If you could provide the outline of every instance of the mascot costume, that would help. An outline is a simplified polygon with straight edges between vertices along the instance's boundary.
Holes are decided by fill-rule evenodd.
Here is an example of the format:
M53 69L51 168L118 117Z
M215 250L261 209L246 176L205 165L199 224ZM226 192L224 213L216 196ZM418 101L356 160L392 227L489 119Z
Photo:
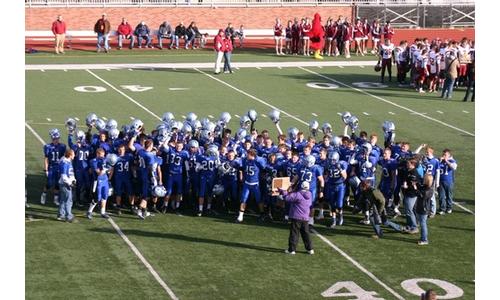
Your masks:
M321 55L321 51L324 47L324 30L321 23L321 18L319 14L320 13L315 13L314 18L312 22L312 28L309 34L310 39L311 43L310 47L315 50L314 51L314 58L317 59L324 59Z

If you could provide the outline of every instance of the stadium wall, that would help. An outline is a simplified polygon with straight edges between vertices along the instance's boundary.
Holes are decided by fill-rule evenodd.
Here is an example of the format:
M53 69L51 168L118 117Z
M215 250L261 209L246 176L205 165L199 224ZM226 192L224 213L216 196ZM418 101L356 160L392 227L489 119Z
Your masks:
M209 29L225 28L230 21L236 29L243 23L246 29L270 29L274 24L274 20L277 16L283 21L299 17L308 16L312 18L315 13L319 12L325 21L328 17L336 18L340 15L347 16L352 19L353 11L353 6L338 6L334 7L246 7L236 8L232 7L218 8L181 7L157 8L52 8L25 8L25 30L50 30L52 22L56 19L57 15L61 14L66 23L69 30L92 30L97 19L105 12L108 16L112 29L116 29L120 22L122 17L126 17L129 23L134 27L143 19L151 29L157 29L163 21L168 20L171 24L176 25L182 20L186 27L192 21L196 21L200 30Z

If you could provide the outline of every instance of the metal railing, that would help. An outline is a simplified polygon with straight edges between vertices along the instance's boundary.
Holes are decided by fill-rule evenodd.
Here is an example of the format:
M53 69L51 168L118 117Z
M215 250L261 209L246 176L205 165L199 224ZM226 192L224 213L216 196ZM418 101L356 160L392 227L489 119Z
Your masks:
M25 7L121 7L140 7L169 6L250 6L344 6L348 5L365 6L376 6L380 5L387 6L431 6L466 5L468 6L475 5L475 0L25 0Z

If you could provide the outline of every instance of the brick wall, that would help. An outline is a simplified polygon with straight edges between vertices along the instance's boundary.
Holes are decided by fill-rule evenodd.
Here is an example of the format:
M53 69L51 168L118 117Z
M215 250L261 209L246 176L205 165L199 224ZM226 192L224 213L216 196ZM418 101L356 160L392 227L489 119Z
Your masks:
M195 20L200 29L210 29L225 28L229 21L236 27L243 23L247 29L265 29L272 28L276 17L286 20L306 16L313 17L314 13L319 12L325 21L328 17L336 18L341 15L352 17L352 7L346 6L344 7L307 7L237 8L201 8L193 7L171 8L25 8L25 30L50 30L52 22L56 19L57 15L61 14L66 22L69 30L92 30L95 23L103 12L107 13L112 29L116 29L122 17L126 17L133 27L143 20L151 27L156 29L163 21L168 20L172 25L184 20L185 24Z

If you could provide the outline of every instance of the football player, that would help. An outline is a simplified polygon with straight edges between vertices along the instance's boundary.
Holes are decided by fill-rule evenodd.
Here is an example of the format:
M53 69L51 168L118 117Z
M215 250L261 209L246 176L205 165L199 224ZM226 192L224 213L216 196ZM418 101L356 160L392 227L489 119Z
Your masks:
M90 196L90 180L89 163L89 159L91 151L91 146L87 142L85 133L82 131L78 131L76 138L76 145L73 141L73 135L71 134L68 135L68 146L73 150L75 154L75 158L73 160L73 165L76 181L76 201L79 206L84 205L81 197L82 191L88 199Z
M444 212L448 213L452 213L453 203L453 194L454 180L455 172L457 168L457 162L453 157L450 149L444 149L440 161L439 169L440 175L440 182L438 191L439 195L439 200L440 208L439 213L441 216Z
M236 155L235 151L229 150L224 159L221 166L222 172L222 183L224 188L223 199L225 206L228 211L237 203L238 191L238 170L234 166Z
M46 202L46 194L49 189L53 192L54 198L54 204L59 205L58 197L59 190L58 183L60 175L59 172L59 163L60 159L64 156L66 149L66 145L60 143L60 133L58 129L54 128L49 131L49 134L51 139L51 143L45 144L43 148L44 156L44 169L47 180L46 184L41 195L40 202L43 206Z
M261 198L261 194L259 184L259 180L260 172L266 167L266 163L264 159L257 157L257 151L254 149L250 149L247 154L246 158L242 159L240 167L240 180L243 184L240 201L240 208L238 216L236 222L240 224L243 220L244 213L246 208L246 204L249 197L250 193L252 193L258 205L259 211L261 215L261 219L265 218L264 217L264 204Z
M391 42L390 44L390 39L385 38L384 43L381 47L379 54L379 59L380 59L382 63L381 64L382 67L381 72L381 83L384 83L384 78L386 68L387 69L389 77L389 82L393 81L392 80L392 64L394 60L395 62L394 55L394 46Z
M440 180L439 177L440 177L439 166L440 164L438 159L434 157L434 149L426 144L425 147L425 151L426 153L422 160L423 165L425 173L431 175L433 180L432 181L431 187L435 192L438 189ZM431 199L431 208L430 217L433 217L436 213L436 199L434 193Z
M117 215L121 214L122 200L122 195L125 195L125 199L126 199L132 208L133 204L133 198L129 197L132 195L132 171L134 160L134 156L130 153L126 153L125 148L125 144L121 144L117 149L118 154L118 158L117 162L113 168L113 183L116 205Z
M148 200L151 196L151 187L158 184L156 177L157 168L156 157L155 153L153 151L153 140L147 139L144 143L144 147L138 146L135 142L137 135L131 138L129 142L129 149L136 154L138 163L137 176L140 188L140 200L139 209L137 212L138 218L144 219L148 216L147 207Z
M330 228L333 228L337 225L343 225L343 204L346 187L345 183L347 176L347 170L348 166L347 162L340 160L340 156L337 152L333 152L331 156L330 160L327 166L325 174L326 174L327 192L328 190L327 199L330 204L332 216L332 223L330 224ZM338 215L338 224L337 221L337 213Z
M317 182L319 182L319 198L323 198L324 184L323 171L321 167L315 164L316 160L314 156L309 155L304 158L303 164L300 168L298 173L292 180L292 185L298 184L300 186L306 180L309 184L310 190L312 194L312 203L310 212L309 225L314 225L314 207L318 193L317 186Z
M216 175L216 171L218 167L219 162L217 157L219 156L217 146L212 144L208 146L204 154L197 157L196 168L199 172L200 181L200 186L198 192L198 207L197 216L201 217L203 212L204 204L206 198L207 200L207 205L206 209L209 214L213 212L211 210L212 196L212 192L215 180Z
M383 153L383 157L377 162L381 167L381 179L379 183L378 188L384 196L386 201L385 202L386 210L393 209L396 214L400 214L397 206L393 207L392 197L396 188L397 182L397 172L398 164L397 160L391 158L392 153L390 148L386 148Z
M178 141L175 146L175 148L169 148L169 168L168 170L169 174L167 182L167 196L166 194L163 210L166 211L169 203L170 198L173 196L175 200L175 208L176 214L180 214L178 210L182 200L183 184L183 180L182 176L185 171L189 169L189 153L184 150L184 145L183 141Z
M108 173L112 173L111 167L106 163L105 158L105 150L99 147L96 151L96 157L89 162L91 167L93 178L93 190L94 196L87 212L87 218L92 219L93 210L97 204L100 204L100 212L102 217L106 219L110 217L106 214L106 204L109 192L109 180Z

